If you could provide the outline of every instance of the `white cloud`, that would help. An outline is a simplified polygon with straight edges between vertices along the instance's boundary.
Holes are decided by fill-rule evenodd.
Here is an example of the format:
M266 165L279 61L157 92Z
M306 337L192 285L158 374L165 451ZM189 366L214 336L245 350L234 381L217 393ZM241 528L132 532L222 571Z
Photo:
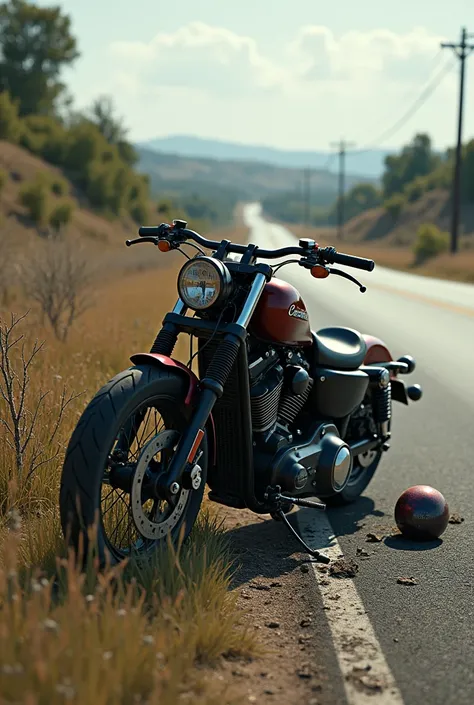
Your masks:
M317 26L307 26L302 28L295 39L289 44L288 53L295 61L302 80L318 82L325 79L352 81L363 85L370 82L393 80L401 82L409 82L418 80L426 74L427 68L438 51L441 37L430 34L423 28L413 30L405 34L398 34L382 28L366 32L350 31L337 38L327 27Z
M180 28L173 34L157 34L150 43L134 42L118 42L110 45L110 53L117 61L123 61L126 66L121 69L141 84L146 83L151 87L184 87L200 90L211 95L245 94L259 90L271 89L282 82L284 71L260 54L255 41L248 36L241 36L223 28L210 26L201 22L194 22Z
M373 125L376 135L397 118L417 95L421 87L432 71L441 38L421 28L400 35L385 29L366 31L351 31L338 35L325 26L304 26L273 57L266 55L254 39L224 28L193 21L171 33L159 33L149 42L115 42L108 47L110 79L108 90L116 95L118 107L130 122L132 133L137 139L158 134L185 132L236 140L316 147L343 134L364 141L368 139L367 124ZM446 105L453 94L455 80L447 78L429 105ZM416 119L407 128L411 136L417 128L431 130L424 107ZM440 112L435 109L429 119L436 122L438 132L447 131ZM405 139L405 134L395 140Z

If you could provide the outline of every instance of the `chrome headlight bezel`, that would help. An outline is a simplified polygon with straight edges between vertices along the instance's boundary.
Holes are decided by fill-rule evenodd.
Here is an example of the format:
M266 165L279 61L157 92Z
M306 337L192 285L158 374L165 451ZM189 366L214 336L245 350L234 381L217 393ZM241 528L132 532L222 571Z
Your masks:
M197 256L185 263L178 274L177 287L179 296L185 305L192 310L201 311L209 309L221 304L227 299L231 292L232 288L232 278L230 272L223 262L208 256ZM203 305L198 305L190 299L185 290L183 284L183 279L191 268L197 264L211 268L217 276L218 286L217 294L211 302Z

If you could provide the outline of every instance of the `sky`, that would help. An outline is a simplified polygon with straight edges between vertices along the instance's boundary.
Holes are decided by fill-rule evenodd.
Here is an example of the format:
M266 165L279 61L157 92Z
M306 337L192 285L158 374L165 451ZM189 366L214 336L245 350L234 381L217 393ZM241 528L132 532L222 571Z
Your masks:
M392 148L405 144L419 131L429 132L436 147L443 148L454 143L456 137L459 63L451 49L440 50L440 41L459 41L461 27L470 21L474 44L474 16L472 0L357 0L187 0L63 0L60 4L71 17L81 56L73 68L63 72L77 107L85 107L100 94L111 95L129 130L129 139L135 142L176 133L287 149L327 151L329 144L343 137L361 147L372 146ZM467 66L464 137L474 137L474 52ZM427 85L441 75L439 85L413 117L390 137L383 136L407 111ZM38 0L41 5L51 5L53 0Z

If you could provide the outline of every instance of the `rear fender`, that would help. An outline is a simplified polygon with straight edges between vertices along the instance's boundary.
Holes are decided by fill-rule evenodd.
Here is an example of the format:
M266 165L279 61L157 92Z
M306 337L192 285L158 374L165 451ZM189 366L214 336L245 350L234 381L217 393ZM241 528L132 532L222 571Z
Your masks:
M199 380L193 371L181 362L165 355L153 353L137 353L130 357L131 362L136 365L146 364L171 370L186 377L188 381L188 390L185 399L185 405L189 407L193 405L198 388ZM206 427L211 465L214 466L216 461L216 445L217 441L214 420L211 412Z
M383 341L373 336L366 334L362 335L367 347L367 352L363 363L367 365L379 362L389 362L393 360L392 356L387 347Z

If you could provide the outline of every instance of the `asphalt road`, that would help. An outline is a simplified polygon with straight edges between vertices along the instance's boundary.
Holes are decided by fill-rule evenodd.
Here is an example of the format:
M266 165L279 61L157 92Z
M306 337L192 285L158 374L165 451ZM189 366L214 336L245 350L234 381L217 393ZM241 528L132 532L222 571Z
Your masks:
M392 443L364 497L353 507L330 511L329 518L344 555L354 557L358 546L371 551L370 558L359 562L360 568L354 582L405 705L472 705L474 701L474 464L472 447L474 443L474 286L460 284L406 274L378 267L371 273L349 270L369 288L364 295L350 282L334 277L318 281L295 264L281 269L279 275L297 287L306 303L314 330L330 325L345 325L384 339L395 358L407 352L416 357L417 369L406 381L420 383L425 391L422 400L407 407L395 403L392 430ZM465 519L461 525L449 525L441 541L423 546L401 545L389 540L379 545L365 543L365 533L393 526L393 508L400 493L413 484L430 484L444 493L452 512L459 512ZM263 247L280 247L295 241L294 237L286 228L263 221L258 205L249 205L244 214L251 231L251 241ZM334 654L328 654L328 666L334 678L341 678ZM398 576L414 576L417 586L405 587L396 583Z

